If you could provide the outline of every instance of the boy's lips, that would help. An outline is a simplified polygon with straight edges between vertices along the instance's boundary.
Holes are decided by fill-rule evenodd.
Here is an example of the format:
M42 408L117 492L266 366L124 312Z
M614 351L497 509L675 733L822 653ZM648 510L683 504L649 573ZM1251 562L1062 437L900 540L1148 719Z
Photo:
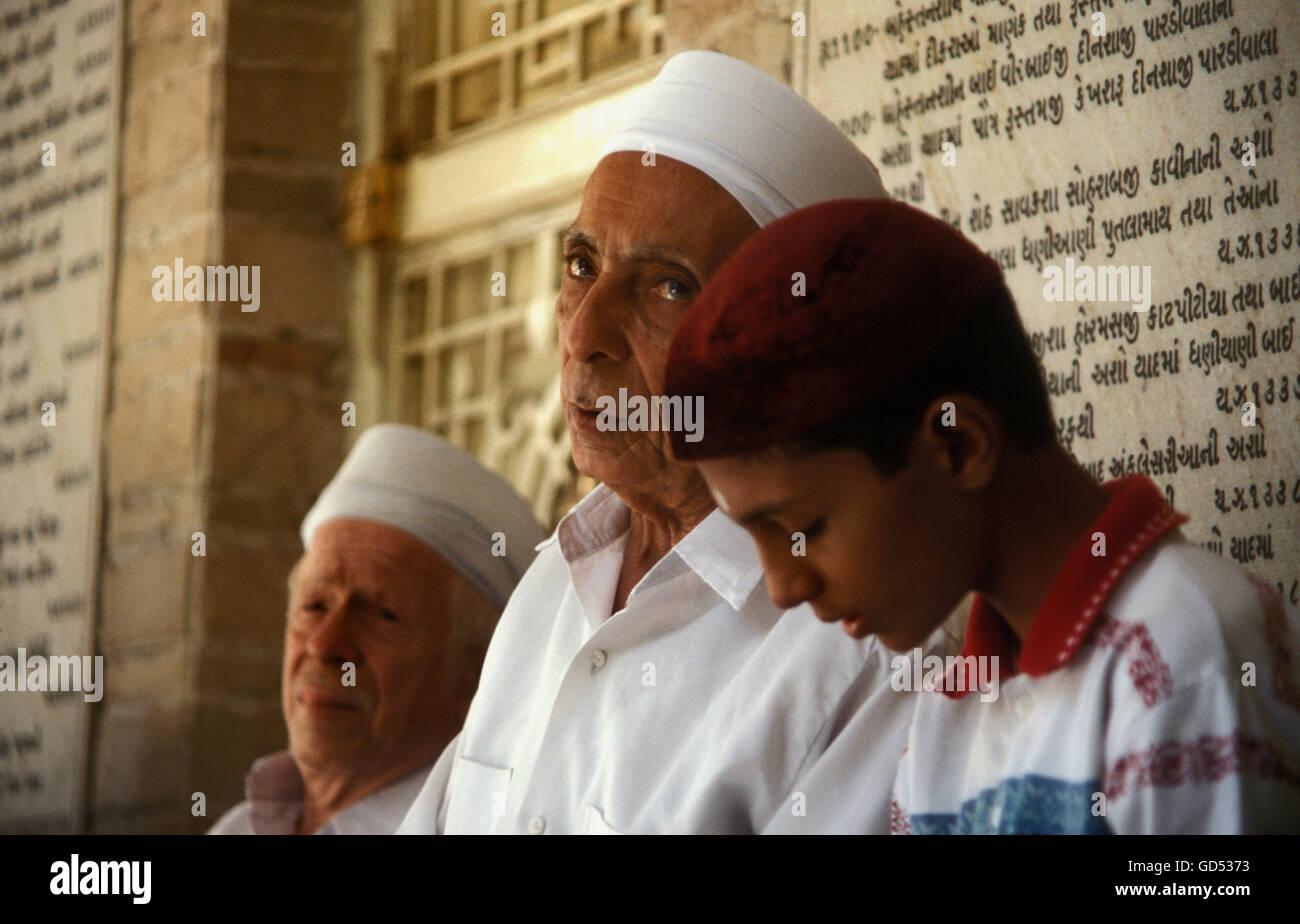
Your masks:
M864 616L853 614L839 615L825 612L813 606L814 615L822 622L829 624L838 622L842 623L845 633L858 640L871 633Z
M845 617L841 620L846 634L855 639L862 639L870 634L870 630L866 623L865 617L858 616L856 617Z

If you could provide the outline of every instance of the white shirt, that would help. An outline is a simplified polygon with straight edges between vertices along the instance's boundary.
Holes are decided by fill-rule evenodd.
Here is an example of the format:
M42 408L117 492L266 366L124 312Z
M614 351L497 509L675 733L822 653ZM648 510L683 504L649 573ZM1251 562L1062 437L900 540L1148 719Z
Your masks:
M513 593L492 641L464 728L440 758L398 833L700 833L887 831L890 787L916 696L895 694L889 687L890 658L876 640L853 641L836 625L822 625L806 606L783 612L768 600L756 549L747 534L716 509L670 550L634 587L623 610L610 616L628 530L629 510L607 486L599 486L563 519Z
M246 800L233 807L219 819L207 833L217 835L293 834L297 831L302 809L302 777L289 751L281 751L255 761L246 778ZM318 834L393 834L412 803L432 768L425 767L379 790L338 812L313 833Z
M896 782L892 828L898 833L1293 833L1300 830L1300 613L1286 607L1264 580L1188 542L1173 528L1186 518L1169 510L1158 488L1140 474L1108 483L1113 499L1056 578L1019 654L1020 672L1007 679L1014 652L1012 631L982 597L972 607L963 654L1002 659L1001 695L987 703L976 693L960 694L955 671L920 700ZM1098 531L1106 536L1107 556L1093 556Z

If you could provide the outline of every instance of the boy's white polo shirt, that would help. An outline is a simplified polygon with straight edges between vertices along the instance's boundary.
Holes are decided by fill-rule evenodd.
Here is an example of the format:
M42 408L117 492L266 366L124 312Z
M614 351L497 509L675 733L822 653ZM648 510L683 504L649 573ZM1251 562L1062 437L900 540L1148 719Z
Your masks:
M1019 653L1015 634L986 599L977 597L969 619L963 656L1000 659L1000 696L987 703L951 673L919 703L894 787L890 830L900 833L1211 833L1300 832L1300 617L1261 578L1186 541L1175 527L1187 518L1170 510L1156 485L1137 474L1103 485L1113 498L1074 550L1052 585ZM1094 555L1098 533L1104 535L1106 555Z

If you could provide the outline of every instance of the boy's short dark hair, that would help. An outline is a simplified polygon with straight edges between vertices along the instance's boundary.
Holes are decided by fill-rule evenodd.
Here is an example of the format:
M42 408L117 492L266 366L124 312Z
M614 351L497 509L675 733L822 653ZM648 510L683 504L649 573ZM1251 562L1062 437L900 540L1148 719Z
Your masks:
M854 448L864 453L884 476L896 475L904 466L911 443L926 406L943 394L966 394L985 401L999 414L1013 443L1025 449L1039 448L1055 441L1055 424L1042 372L1034 355L1011 296L1004 286L999 286L973 310L922 360L878 397L782 447L797 454L840 448Z

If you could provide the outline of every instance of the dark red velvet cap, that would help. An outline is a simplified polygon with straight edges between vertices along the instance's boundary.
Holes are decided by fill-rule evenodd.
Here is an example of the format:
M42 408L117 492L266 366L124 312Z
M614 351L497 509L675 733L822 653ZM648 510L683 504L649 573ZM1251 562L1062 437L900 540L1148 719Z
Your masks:
M924 357L970 311L1005 283L999 266L954 228L909 205L883 199L834 200L803 208L768 224L741 245L709 280L680 323L670 347L665 394L703 397L703 433L698 442L686 442L686 432L671 432L672 453L683 461L738 455L798 437L875 398ZM796 295L795 273L804 273L806 294Z

